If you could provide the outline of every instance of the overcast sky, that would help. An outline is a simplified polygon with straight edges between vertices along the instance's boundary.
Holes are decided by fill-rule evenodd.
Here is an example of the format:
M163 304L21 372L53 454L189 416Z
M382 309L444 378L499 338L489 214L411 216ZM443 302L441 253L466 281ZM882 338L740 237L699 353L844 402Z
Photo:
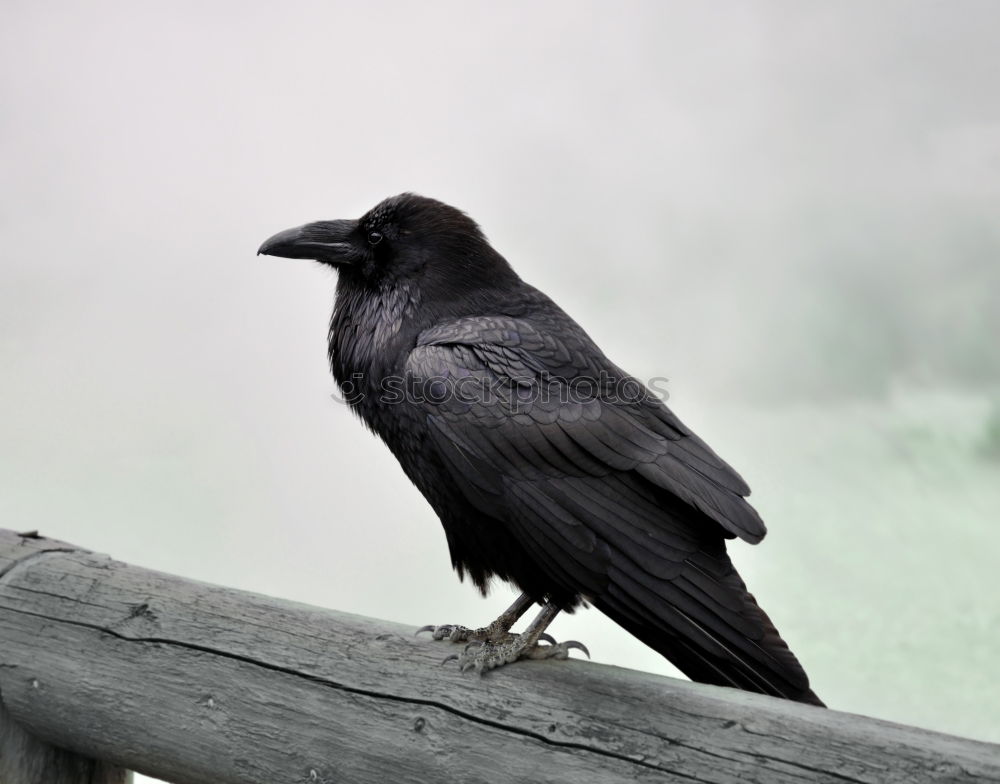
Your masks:
M485 604L451 575L439 524L388 454L331 396L324 346L335 275L310 263L254 256L260 241L280 229L318 218L355 217L387 195L410 189L466 209L519 272L575 315L615 361L642 377L667 376L676 410L752 479L756 447L739 436L740 417L712 413L749 402L769 408L848 399L882 400L902 384L989 391L1000 378L1000 221L1000 4L993 2L528 2L36 3L7 0L0 32L0 235L2 239L0 515L14 528L33 528L127 560L202 579L415 624L484 621L508 600L503 592ZM653 669L661 665L624 639L604 646L600 659ZM766 607L794 630L799 620L777 595ZM840 707L878 713L878 703L850 702L846 685Z

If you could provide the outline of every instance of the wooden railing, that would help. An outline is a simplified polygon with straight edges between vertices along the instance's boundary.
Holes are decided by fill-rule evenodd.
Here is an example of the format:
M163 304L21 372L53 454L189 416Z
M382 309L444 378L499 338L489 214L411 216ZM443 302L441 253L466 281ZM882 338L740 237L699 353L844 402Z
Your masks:
M0 529L0 784L120 784L132 769L177 784L305 784L343 782L654 782L863 782L1000 781L1000 746L756 695L580 661L520 663L481 677L440 666L450 644L415 637L410 627L201 583L132 566L60 542Z

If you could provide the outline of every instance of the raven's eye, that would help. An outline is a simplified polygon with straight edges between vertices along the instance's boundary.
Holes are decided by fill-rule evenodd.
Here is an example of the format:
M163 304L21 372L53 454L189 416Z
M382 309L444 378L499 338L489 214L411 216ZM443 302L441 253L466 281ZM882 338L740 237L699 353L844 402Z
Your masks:
M369 232L367 238L370 245L374 246L378 244L382 241L383 237L382 233L373 230Z

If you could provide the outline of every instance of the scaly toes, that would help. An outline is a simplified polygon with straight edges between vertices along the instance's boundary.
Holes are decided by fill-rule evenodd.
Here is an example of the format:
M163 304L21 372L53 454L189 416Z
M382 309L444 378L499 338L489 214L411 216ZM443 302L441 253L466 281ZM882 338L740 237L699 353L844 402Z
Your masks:
M452 654L444 660L443 664L452 661L457 661L461 671L473 670L480 674L518 659L524 647L517 636L512 635L507 639L500 642L473 640L468 643L460 654Z
M522 658L539 659L551 659L564 660L569 658L569 650L574 649L581 650L589 660L590 656L589 651L585 645L577 641L567 641L560 643L556 643L553 639L550 645L538 645L534 646L522 654Z
M475 630L459 625L448 624L438 626L430 625L424 626L417 630L415 636L425 632L430 632L434 640L442 640L447 639L452 642L464 642L470 639L478 639L478 635L481 630Z
M523 659L552 659L563 660L569 658L569 651L573 649L581 650L589 658L589 651L582 643L575 641L557 643L550 635L542 635L549 644L528 646L519 635L509 635L507 639L498 642L477 640L468 642L461 653L448 656L441 664L456 660L461 671L473 670L480 674L492 669Z

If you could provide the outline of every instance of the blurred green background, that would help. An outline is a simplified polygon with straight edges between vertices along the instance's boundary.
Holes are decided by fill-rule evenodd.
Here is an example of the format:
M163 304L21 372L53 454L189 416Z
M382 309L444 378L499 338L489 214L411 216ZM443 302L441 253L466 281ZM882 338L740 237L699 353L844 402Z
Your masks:
M0 38L0 234L2 238L0 514L8 528L33 529L164 571L412 624L489 621L510 599L502 586L485 602L451 573L440 525L389 455L331 396L324 344L335 277L313 264L253 256L258 244L273 232L309 219L357 216L384 196L411 189L467 209L519 272L575 315L614 360L642 378L668 377L672 408L748 478L771 533L760 547L733 545L734 560L832 707L1000 743L1000 350L1000 49L995 45L1000 6L993 2L649 2L449 3L7 3ZM592 611L557 620L555 635L585 640L596 660L672 674L666 662Z

